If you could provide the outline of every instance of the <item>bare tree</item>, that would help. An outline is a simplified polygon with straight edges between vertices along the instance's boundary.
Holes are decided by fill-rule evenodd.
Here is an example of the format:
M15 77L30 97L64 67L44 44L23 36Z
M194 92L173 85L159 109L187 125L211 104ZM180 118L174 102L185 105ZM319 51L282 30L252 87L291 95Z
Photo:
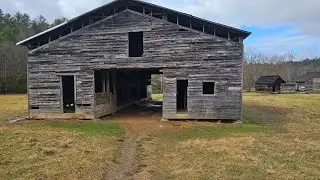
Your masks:
M291 52L284 54L264 54L256 50L256 49L251 48L246 50L245 54L244 73L244 88L250 91L252 87L254 87L255 82L260 76L273 75L279 75L287 80L291 80L292 78L292 70L291 63L294 59L295 58L295 54Z

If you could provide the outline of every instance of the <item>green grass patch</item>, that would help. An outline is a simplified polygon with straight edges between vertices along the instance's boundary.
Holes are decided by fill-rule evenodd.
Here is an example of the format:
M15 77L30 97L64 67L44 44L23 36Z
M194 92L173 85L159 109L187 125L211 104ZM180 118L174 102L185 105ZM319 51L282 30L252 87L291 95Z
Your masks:
M162 138L173 141L184 141L190 139L200 139L198 138L210 139L219 137L230 136L234 134L240 133L244 133L248 134L248 133L271 132L276 131L280 129L279 123L279 117L276 115L270 115L266 112L260 109L253 109L248 107L244 107L243 114L243 124L222 124L212 125L206 126L208 125L202 125L182 130L176 130L171 132L163 133Z
M251 107L244 106L243 109L243 115L242 119L244 124L254 124L268 126L273 126L280 123L281 121L281 115L276 113L269 113L262 109Z
M12 118L23 117L27 117L28 110L27 107L27 95L0 95L0 121L3 120L7 120Z
M163 100L163 94L152 94L152 100L159 101Z
M108 122L107 123L103 122L97 122L99 123L91 122L87 122L89 123L83 122L45 122L44 125L56 128L61 128L65 130L74 131L90 135L99 135L104 134L108 135L112 134L116 135L120 135L124 134L124 129L119 125L114 123Z
M20 104L24 105L27 104L27 95L22 94L20 95L0 95L0 104L19 104L22 105Z

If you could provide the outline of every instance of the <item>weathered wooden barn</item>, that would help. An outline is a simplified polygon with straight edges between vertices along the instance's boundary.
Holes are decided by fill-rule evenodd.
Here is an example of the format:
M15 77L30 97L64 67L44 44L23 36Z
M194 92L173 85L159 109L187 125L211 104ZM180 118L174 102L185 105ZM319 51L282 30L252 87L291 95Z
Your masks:
M136 0L117 0L112 2L27 39L16 44L25 46L29 48L28 65L28 89L30 118L42 119L53 118L73 118L90 119L97 118L117 112L119 107L133 101L147 97L147 87L150 83L151 74L163 74L164 95L163 106L163 119L240 119L242 112L242 78L243 56L243 40L249 36L249 32L216 23L152 4Z
M298 86L298 90L301 91L309 91L320 92L320 72L308 72L304 75L299 77L294 81L296 82Z
M280 92L282 83L287 83L278 75L272 75L268 76L262 76L257 80L255 84L255 88L257 92Z
M298 91L298 87L297 83L293 82L285 82L287 83L282 83L281 86L281 92L286 93L293 93L297 91Z

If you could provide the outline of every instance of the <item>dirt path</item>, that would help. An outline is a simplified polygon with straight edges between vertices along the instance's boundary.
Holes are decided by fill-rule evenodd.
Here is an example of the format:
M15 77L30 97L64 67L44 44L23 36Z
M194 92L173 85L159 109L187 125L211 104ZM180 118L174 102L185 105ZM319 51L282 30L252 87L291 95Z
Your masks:
M136 159L137 147L137 140L138 136L134 134L127 134L123 139L123 145L122 143L121 153L117 163L116 166L109 169L104 178L104 179L109 180L128 180L133 178L131 177L135 174L135 170L137 169Z
M125 127L126 135L119 141L122 141L121 153L116 163L116 166L109 168L103 179L110 180L120 180L143 179L151 179L150 170L149 166L143 161L151 155L145 151L150 148L146 147L148 143L153 140L154 136L154 132L159 130L167 126L160 122L161 117L161 113L149 112L134 112L128 112L122 113L113 117L114 122L118 123Z
M194 123L180 122L161 122L162 112L132 110L130 111L121 113L112 117L113 121L123 126L126 130L126 134L121 140L122 142L121 153L119 157L116 162L116 166L110 168L106 173L103 179L110 180L127 180L136 179L138 180L151 179L156 167L154 163L156 156L154 150L156 135L160 132L165 131L171 129L175 129L189 127L194 125Z

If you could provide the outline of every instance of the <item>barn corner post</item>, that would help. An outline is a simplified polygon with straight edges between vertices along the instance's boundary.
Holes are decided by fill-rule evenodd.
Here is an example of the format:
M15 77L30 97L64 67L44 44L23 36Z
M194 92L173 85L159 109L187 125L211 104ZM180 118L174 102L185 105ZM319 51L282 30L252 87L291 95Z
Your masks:
M164 119L202 119L207 120L216 119L229 120L242 119L242 100L244 53L243 40L251 34L242 30L209 21L152 4L134 0L115 1L84 14L18 43L29 47L28 68L28 90L29 116L37 118L71 118L90 119L112 114L129 104L135 101L147 98L147 87L151 81L151 74L163 74L163 100L162 115Z
M241 71L241 102L240 100L241 104L241 114L240 119L237 120L238 123L242 123L243 121L243 115L244 111L243 104L243 100L244 84L244 72L245 56L244 44L242 38L242 37L239 38L242 48L242 53L241 51L242 56L241 65L242 70Z
M31 108L30 105L30 99L29 84L29 56L27 52L26 56L27 62L27 68L26 66L27 70L27 86L26 84L27 92L28 107L28 119L31 119L30 108Z

